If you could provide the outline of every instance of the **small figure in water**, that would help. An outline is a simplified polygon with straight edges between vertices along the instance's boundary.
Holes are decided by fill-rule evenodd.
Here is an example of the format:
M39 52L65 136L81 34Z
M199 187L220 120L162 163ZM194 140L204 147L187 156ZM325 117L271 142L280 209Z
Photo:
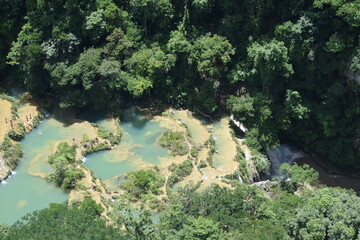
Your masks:
M71 139L75 142L75 138Z

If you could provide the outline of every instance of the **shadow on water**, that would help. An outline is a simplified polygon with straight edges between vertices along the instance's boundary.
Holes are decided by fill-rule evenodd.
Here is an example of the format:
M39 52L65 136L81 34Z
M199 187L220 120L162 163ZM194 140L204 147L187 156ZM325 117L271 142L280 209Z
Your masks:
M86 158L85 165L90 169L94 171L97 176L104 180L109 180L117 175L126 173L137 170L140 168L152 166L160 163L160 158L164 157L168 157L167 149L162 148L157 142L157 140L166 129L162 128L159 122L153 120L153 116L147 112L134 108L125 111L120 123L123 133L121 142L119 146L113 150L100 152L88 155ZM97 120L98 122L102 120Z
M131 126L135 128L141 129L145 127L145 126L153 117L152 115L148 114L144 114L144 112L137 108L133 108L126 111L121 119L121 122L124 123L131 123Z
M68 127L76 123L81 123L85 121L87 120L85 120L76 118L76 111L72 109L64 109L56 108L51 111L51 117L55 119L57 121L63 124L63 127Z
M340 187L348 189L352 189L356 191L359 196L360 194L360 179L348 176L335 174L331 174L329 173L319 165L313 157L305 156L307 157L296 159L296 163L300 165L306 164L315 169L319 174L319 180L320 184L323 184L330 187Z
M93 110L87 109L80 112L76 115L77 118L86 120L90 122L95 123L103 121L105 118L109 118L112 117L111 114L106 111L98 110Z

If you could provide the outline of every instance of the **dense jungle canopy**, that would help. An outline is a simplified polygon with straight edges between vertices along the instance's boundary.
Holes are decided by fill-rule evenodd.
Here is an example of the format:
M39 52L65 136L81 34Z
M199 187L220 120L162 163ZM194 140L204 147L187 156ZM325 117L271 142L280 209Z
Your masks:
M256 0L186 0L182 1L162 0L91 0L87 1L61 0L48 1L40 0L13 0L1 2L0 11L0 60L1 82L3 86L11 85L22 86L33 94L42 95L50 94L58 99L61 107L90 108L120 111L126 103L150 99L155 99L173 106L195 109L209 115L230 112L250 129L247 134L253 141L254 147L272 148L285 138L300 141L342 168L359 169L359 129L360 105L359 101L360 47L359 43L360 23L360 3L356 0L302 0L298 1Z
M106 110L119 115L126 107L143 102L153 102L191 110L215 118L225 114L232 115L249 129L245 134L247 144L253 149L261 151L275 147L282 141L292 141L302 145L304 149L318 154L342 170L356 174L360 169L360 0L354 0L89 0L2 0L0 6L0 88L19 87L38 97L50 97L58 102L61 108ZM11 226L0 225L0 239L200 239L308 239L360 239L360 200L353 191L317 186L317 173L306 167L284 165L281 172L288 178L279 181L264 192L245 184L235 184L232 189L213 186L201 192L189 186L170 196L155 222L147 208L134 209L125 204L115 206L110 220L101 218L102 207L89 198L75 206L51 204L49 208L32 213ZM147 193L149 187L162 180L152 172L140 171L129 176L128 192ZM75 175L68 185L75 185L76 169L70 174ZM68 187L58 180L57 185Z

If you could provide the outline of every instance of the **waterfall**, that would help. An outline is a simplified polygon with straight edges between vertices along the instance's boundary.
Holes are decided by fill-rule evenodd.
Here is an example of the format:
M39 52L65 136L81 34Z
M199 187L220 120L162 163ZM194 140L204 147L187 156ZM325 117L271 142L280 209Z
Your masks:
M247 128L239 121L235 120L234 115L232 115L231 114L230 119L244 134L247 130Z
M285 144L281 144L280 146L272 150L267 150L266 152L271 164L270 176L273 177L281 177L280 172L280 168L281 164L287 162L285 163L293 164L295 160L306 156L307 155L303 152L291 146Z

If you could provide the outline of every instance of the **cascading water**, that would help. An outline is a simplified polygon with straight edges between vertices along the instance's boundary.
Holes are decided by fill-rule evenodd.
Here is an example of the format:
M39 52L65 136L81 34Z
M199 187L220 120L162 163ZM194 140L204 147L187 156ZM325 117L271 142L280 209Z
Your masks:
M266 152L271 164L270 175L272 178L276 177L280 177L281 179L280 168L281 164L286 163L293 164L297 159L305 157L306 155L305 153L291 146L285 144L281 144L280 146L272 150L267 150Z

